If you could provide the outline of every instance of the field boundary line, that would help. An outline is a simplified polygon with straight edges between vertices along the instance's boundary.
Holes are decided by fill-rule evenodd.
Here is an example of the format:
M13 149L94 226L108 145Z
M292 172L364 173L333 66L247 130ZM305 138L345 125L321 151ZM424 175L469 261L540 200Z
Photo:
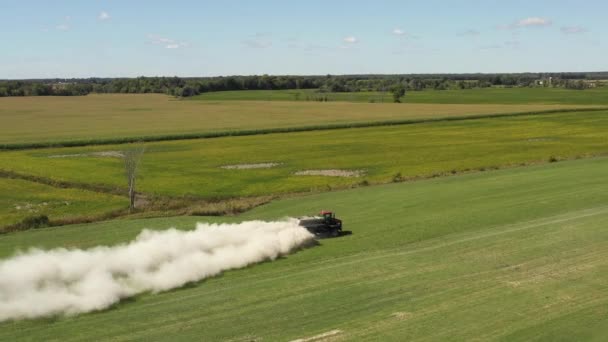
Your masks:
M580 108L568 108L518 112L504 113L465 115L445 116L430 118L388 120L345 123L338 123L322 125L311 125L258 129L194 133L172 134L153 136L137 136L117 138L104 138L84 140L72 140L31 143L18 143L0 144L0 150L18 150L67 147L78 147L100 145L113 145L143 142L153 142L218 138L229 137L302 132L345 129L418 124L440 122L461 121L492 118L500 118L521 116L579 112L595 112L608 110L608 107L584 107Z

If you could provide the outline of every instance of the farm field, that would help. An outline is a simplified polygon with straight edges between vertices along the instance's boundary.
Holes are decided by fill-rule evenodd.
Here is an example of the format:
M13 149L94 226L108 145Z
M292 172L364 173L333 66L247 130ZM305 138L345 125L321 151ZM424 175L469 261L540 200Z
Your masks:
M178 100L168 96L155 94L121 95L113 94L64 97L16 97L0 98L0 145L16 145L34 143L81 141L93 143L106 139L135 138L248 130L252 131L264 129L370 122L393 120L411 120L474 115L527 112L583 107L589 106L571 105L519 104L515 105L477 104L450 105L436 104L399 104L387 103L381 104L336 102L330 103L304 102L288 102L196 101Z
M312 191L317 192L367 183L390 183L394 178L405 179L443 175L470 170L480 170L540 162L548 162L550 157L561 159L604 154L608 146L605 133L608 129L608 112L579 112L441 122L409 125L336 130L149 143L145 144L146 150L140 169L139 191L151 194L200 197L209 199ZM8 151L0 154L0 164L4 170L70 182L102 184L125 188L122 159L114 157L100 157L99 153L113 154L130 145L109 145L105 146ZM336 177L295 174L301 170L342 170L355 173L359 177ZM272 163L269 168L246 169L224 168L259 163ZM95 178L90 177L91 172L95 172Z
M116 1L32 1L0 4L6 35L0 62L0 341L223 341L227 342L452 341L608 341L608 71L605 66L608 1L595 0L578 7L548 0L440 3L392 1L333 3L325 1L155 2L143 8Z
M78 189L62 189L38 183L17 179L0 178L0 222L0 226L16 223L29 216L46 215L52 220L103 214L114 210L123 209L128 205L128 198Z
M464 104L547 104L592 105L608 105L608 87L604 87L582 90L576 90L561 88L495 88L480 88L460 90L440 90L408 91L403 99L404 103ZM365 102L376 101L392 102L392 96L390 92L384 94L377 92L329 93L318 94L315 89L295 90L253 90L212 92L194 96L191 100L212 101L229 101L233 100L250 101L256 100L261 101L300 101L304 103L307 99L311 100L319 96L327 96L330 101Z
M321 208L334 209L354 234L338 239L324 240L320 246L305 250L276 261L226 273L222 276L165 293L141 295L105 311L81 316L0 323L0 340L38 340L52 338L58 340L172 340L177 339L218 340L291 340L337 330L337 340L553 340L605 340L608 334L608 299L605 295L608 281L608 184L605 177L608 159L597 158L399 184L394 184L300 197L274 202L235 218L214 218L209 220L275 219L312 213ZM34 246L49 248L62 246L81 247L120 243L132 239L144 226L159 229L174 225L187 230L197 221L208 218L181 217L143 220L122 220L78 226L52 228L4 235L0 241L0 257L7 257L16 250Z

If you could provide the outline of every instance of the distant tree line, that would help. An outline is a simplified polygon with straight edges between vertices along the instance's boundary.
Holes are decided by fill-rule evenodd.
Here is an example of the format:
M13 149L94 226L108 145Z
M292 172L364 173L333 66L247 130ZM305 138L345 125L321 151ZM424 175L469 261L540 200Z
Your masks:
M86 95L92 92L93 88L91 84L83 83L68 83L62 82L54 83L51 81L28 81L0 81L0 97L13 96L65 96Z
M439 90L480 88L497 86L506 87L522 87L541 86L562 87L574 89L583 89L589 86L588 80L608 80L608 72L590 72L586 73L530 73L508 74L419 74L397 75L364 75L284 76L261 75L255 76L200 77L196 78L164 77L112 78L61 79L0 80L0 97L11 96L75 96L93 93L162 93L180 97L188 97L207 92L236 90L318 89L320 93L327 92L351 92L370 91L393 92L401 93L402 88L406 91L419 91L427 89Z

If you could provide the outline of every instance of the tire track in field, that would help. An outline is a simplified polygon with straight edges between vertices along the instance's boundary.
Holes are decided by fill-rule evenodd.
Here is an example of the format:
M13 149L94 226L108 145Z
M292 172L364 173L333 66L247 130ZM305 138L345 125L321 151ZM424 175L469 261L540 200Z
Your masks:
M484 326L456 326L446 331L441 331L437 334L417 338L414 340L440 340L450 336L475 336L479 340L488 340L498 338L504 334L504 324L514 324L523 325L524 329L543 323L546 319L553 320L599 303L606 303L608 299L601 296L601 290L596 288L591 284L585 284L589 291L580 292L575 296L567 298L567 302L560 302L558 297L549 302L558 309L547 311L547 307L542 305L532 308L524 314L510 311L501 312L501 320L483 321ZM502 296L496 291L505 287L504 280L514 275L499 275L507 269L494 269L465 276L479 278L478 282L472 282L466 293L457 293L449 302L437 301L438 304L428 308L423 306L420 310L415 310L407 325L401 325L394 321L389 319L377 321L362 330L352 331L353 336L363 339L367 336L376 336L389 328L393 334L397 331L406 331L418 324L429 324L422 322L428 317L443 313L448 316L453 308L467 308L474 313L475 307ZM551 261L545 260L538 265L539 260L550 258L546 256L540 256L524 264L535 263L530 266L530 270L535 272L545 270L541 275L547 275L547 281L560 281L562 276L588 271L579 269L580 265L586 266L599 264L606 265L606 242L602 241L595 246L591 252L583 251L579 254L568 257L565 265L553 266L554 270L546 271L547 267L551 268ZM444 279L444 284L435 287L447 289L442 291L441 296L449 292L463 290L459 287L454 288L455 280L464 276L459 276L455 278ZM417 301L423 301L431 297L436 297L436 292L429 296L417 297ZM522 320L517 322L513 322L513 314L521 316ZM495 274L499 276L488 280L487 274ZM563 290L570 294L573 288L567 288ZM539 287L535 287L539 292L543 287L541 282ZM570 251L579 251L576 247ZM558 274L552 274L557 269Z

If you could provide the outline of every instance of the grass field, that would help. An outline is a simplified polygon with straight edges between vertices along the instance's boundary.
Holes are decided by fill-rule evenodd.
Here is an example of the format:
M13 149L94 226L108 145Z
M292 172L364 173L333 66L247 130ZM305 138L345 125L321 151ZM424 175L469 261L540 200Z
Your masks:
M0 178L0 223L0 227L20 221L28 216L41 215L46 215L52 220L103 214L114 210L126 208L128 204L128 198L76 189L61 189L50 186L23 180Z
M452 105L430 104L372 104L336 102L332 103L300 102L266 102L254 101L247 103L236 101L191 101L179 100L163 95L93 95L78 97L16 97L0 98L0 144L11 144L61 142L82 140L94 142L105 139L203 133L322 125L359 122L423 119L457 116L538 111L574 107L565 105L534 105L522 104L514 105L476 104Z
M262 195L293 192L322 191L359 184L364 181L375 183L389 182L399 173L402 178L425 177L469 170L521 165L530 162L547 162L551 156L559 158L603 154L608 151L608 141L605 134L608 129L608 112L590 112L586 113L567 113L443 122L402 126L364 128L240 137L149 143L141 165L139 190L147 193L178 196L188 195L209 198ZM0 165L6 170L71 182L94 183L125 187L122 162L119 158L87 156L90 152L115 151L129 147L124 144L92 147L30 150L0 153ZM365 174L360 177L297 176L295 172L310 169L331 169L362 170ZM265 169L222 169L224 165L265 162L280 163L276 167ZM53 156L65 156L61 158L48 158Z
M608 86L581 91L561 88L485 88L475 89L434 91L436 90L414 91L408 91L403 100L406 103L465 104L560 104L583 105L603 105L608 104ZM300 101L305 102L307 98L313 98L320 95L327 96L330 101L363 102L376 101L392 102L392 96L390 92L383 94L379 92L331 93L318 94L315 90L297 90L263 90L229 91L205 93L191 98L195 100L222 101L241 100L254 101Z
M271 219L314 212L321 208L334 209L354 234L343 238L323 241L322 245L274 262L226 273L222 276L167 293L139 296L107 311L70 318L43 319L0 324L0 340L233 340L288 340L340 329L337 340L502 340L519 341L542 340L605 340L608 335L608 229L608 183L606 179L608 159L600 158L444 178L405 184L396 184L314 195L275 202L230 220ZM179 218L111 222L16 233L0 237L0 256L7 257L16 250L31 246L58 247L90 247L102 244L114 244L131 239L144 227L164 228L173 225L190 229L199 218Z

